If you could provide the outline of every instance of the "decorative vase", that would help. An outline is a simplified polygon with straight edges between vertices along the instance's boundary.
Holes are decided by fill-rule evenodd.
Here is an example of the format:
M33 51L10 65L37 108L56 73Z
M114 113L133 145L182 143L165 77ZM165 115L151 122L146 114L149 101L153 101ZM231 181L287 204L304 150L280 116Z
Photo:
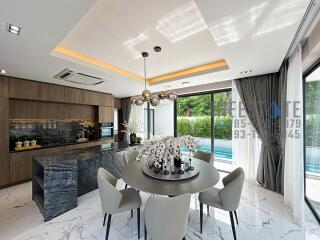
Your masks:
M154 166L154 172L156 173L160 173L161 169L161 167L158 167Z
M37 141L33 139L31 142L31 146L35 147L37 145Z
M15 143L16 147L17 148L21 148L22 146L22 142L20 141L18 141Z
M175 156L174 161L174 166L177 168L181 168L181 158L176 158Z
M23 146L25 147L29 147L30 145L30 141L26 140L23 142Z
M136 142L136 133L131 133L130 136L130 144L135 144Z

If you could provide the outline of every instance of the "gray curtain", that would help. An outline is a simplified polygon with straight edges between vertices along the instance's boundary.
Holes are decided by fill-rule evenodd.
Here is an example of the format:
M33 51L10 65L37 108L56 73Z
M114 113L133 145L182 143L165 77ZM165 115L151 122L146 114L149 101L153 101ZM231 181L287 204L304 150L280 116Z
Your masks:
M275 73L234 80L245 110L251 122L262 142L261 150L257 174L257 182L267 189L281 193L283 193L283 177L284 155L284 141L282 136L285 136L286 96L286 68L287 64L284 63L279 73Z
M122 114L123 122L129 123L130 116L131 112L131 107L130 98L122 98L121 100L121 104ZM128 143L128 138L127 134L124 134L123 142Z
M289 63L287 59L283 62L278 74L279 76L279 90L278 88L279 93L278 100L280 104L281 111L280 124L280 133L278 139L279 143L281 147L281 151L280 155L279 164L277 170L277 177L275 177L281 181L277 186L277 192L284 194L284 176L285 150L286 134L286 130L287 108L287 75Z

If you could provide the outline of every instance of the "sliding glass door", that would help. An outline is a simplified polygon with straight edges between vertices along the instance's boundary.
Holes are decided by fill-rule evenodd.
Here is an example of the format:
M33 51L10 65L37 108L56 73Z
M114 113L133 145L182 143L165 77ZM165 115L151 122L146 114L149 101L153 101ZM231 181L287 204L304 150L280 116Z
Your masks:
M231 140L232 130L232 118L231 114L232 104L232 98L230 89L225 91L213 92L193 95L179 96L176 103L175 115L176 119L175 127L177 136L190 135L195 137L200 143L202 151L211 152L215 154L215 160L220 162L231 163L232 157L232 144ZM223 167L224 167L220 164L218 165Z
M305 77L304 86L305 106L304 110L305 118L305 132L304 130L305 138L304 137L305 144L305 191L306 199L309 205L312 209L315 214L319 217L320 213L320 66L318 65L309 72Z
M209 152L213 151L212 150L212 113L211 108L212 100L212 94L204 94L202 95L192 96L178 97L177 102L176 114L177 118L176 122L177 136L181 136L188 135L194 136L199 142L201 146L201 150Z

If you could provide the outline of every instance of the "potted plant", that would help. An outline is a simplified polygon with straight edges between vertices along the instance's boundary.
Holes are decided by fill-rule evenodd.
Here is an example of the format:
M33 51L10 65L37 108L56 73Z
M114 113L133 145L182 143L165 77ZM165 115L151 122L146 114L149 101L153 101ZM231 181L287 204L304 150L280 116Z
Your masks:
M128 123L126 122L121 124L124 126L125 130L122 130L122 132L129 134L130 140L130 144L132 144L132 145L137 143L137 139L136 132L140 130L142 128L142 124L141 121L135 122L136 121L132 121ZM141 141L141 138L140 139Z

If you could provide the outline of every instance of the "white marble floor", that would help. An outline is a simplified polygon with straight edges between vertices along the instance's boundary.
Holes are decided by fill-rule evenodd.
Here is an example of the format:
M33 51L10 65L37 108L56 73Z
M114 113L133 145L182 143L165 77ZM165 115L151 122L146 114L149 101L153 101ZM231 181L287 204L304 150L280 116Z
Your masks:
M13 239L18 240L32 240L79 239L83 240L92 239L104 239L105 235L105 227L102 226L103 218L100 208L100 203L99 194L97 190L83 196L79 198L79 206L72 210L48 222L44 223L38 210L31 200L31 183L26 183L0 191L0 239L3 240ZM306 207L306 221L304 226L299 226L293 223L292 218L288 211L283 204L282 196L261 188L255 184L245 183L243 194L238 212L239 220L239 224L237 227L237 235L239 240L243 239L248 240L255 239L264 240L277 239L300 240L307 239L311 240L316 239L320 239L320 227ZM219 239L224 240L233 239L228 213L223 211L211 209L210 216L205 215L204 222L204 234L199 234L199 210L194 197L191 202L190 218L187 239ZM130 219L130 212L114 215L112 221L110 235L109 239L115 240L126 239L137 239L136 215ZM150 194L141 193L144 203ZM141 235L143 240L143 218L141 221ZM118 187L123 188L123 182L119 181ZM141 215L143 217L143 206Z

